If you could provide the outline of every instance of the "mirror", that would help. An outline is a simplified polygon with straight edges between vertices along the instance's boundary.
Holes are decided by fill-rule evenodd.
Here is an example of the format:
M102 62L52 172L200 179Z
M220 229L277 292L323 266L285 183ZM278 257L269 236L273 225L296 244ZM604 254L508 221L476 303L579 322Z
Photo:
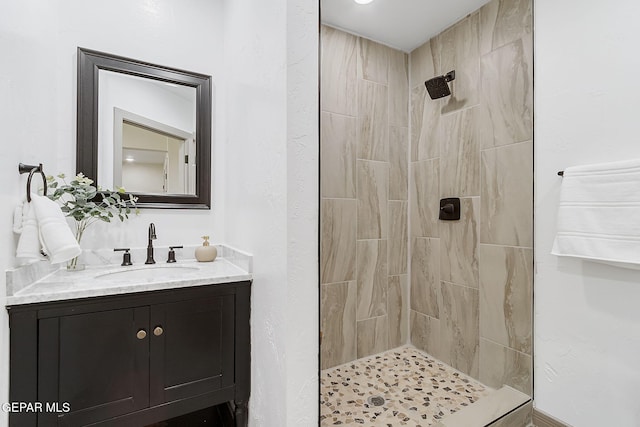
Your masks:
M78 80L77 171L82 172L104 188L123 187L138 198L139 207L210 209L211 98L211 77L86 49L78 47Z

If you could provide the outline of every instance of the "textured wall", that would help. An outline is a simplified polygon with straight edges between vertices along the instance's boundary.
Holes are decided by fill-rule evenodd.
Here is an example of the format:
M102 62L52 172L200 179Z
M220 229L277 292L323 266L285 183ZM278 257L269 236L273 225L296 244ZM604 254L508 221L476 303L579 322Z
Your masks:
M317 426L318 366L318 182L318 67L318 3L314 0L256 2L252 0L225 1L225 64L227 81L226 128L228 138L224 153L227 167L225 209L227 216L226 239L234 246L248 250L254 255L254 280L252 290L252 386L249 412L251 427Z
M406 343L408 328L407 296L408 122L408 59L406 54L374 42L323 25L321 32L321 312L321 328L323 335L321 350L321 366L326 368L389 349Z
M319 0L287 0L287 280L288 286L287 309L287 427L315 427L319 420L318 390L318 366L319 346L318 339L319 297L318 293L319 261L318 253L319 203L319 95L318 90Z
M528 394L532 393L531 364L532 307L533 161L533 118L532 29L530 0L494 0L410 53L411 99L411 131L409 187L410 247L410 322L412 343L454 367L494 387L508 384ZM437 100L430 100L423 81L454 69L457 77L450 85L453 95ZM439 198L461 197L461 221L438 221Z
M556 172L570 166L640 158L640 145L638 141L638 100L640 96L640 60L638 54L640 3L632 0L607 1L603 0L578 1L535 0L536 153L535 194L536 198L535 219L535 392L536 408L575 427L640 427L640 408L637 391L640 383L640 271L629 270L583 260L550 255L556 228L556 219L561 181ZM570 79L558 79L558 69Z

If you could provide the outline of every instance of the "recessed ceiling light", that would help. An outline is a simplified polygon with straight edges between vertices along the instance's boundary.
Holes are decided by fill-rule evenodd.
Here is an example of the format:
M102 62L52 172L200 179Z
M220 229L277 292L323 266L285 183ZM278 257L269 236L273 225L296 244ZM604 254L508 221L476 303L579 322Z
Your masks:
M128 157L124 159L129 162L133 162L134 160L134 158L132 157Z
M360 4L368 4L372 2L374 0L353 0L357 3Z

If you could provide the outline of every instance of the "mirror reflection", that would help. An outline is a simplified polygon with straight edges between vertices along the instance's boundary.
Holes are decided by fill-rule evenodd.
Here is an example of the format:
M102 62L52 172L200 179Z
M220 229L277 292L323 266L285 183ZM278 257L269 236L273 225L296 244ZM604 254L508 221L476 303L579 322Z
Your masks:
M211 209L211 168L212 80L211 76L78 47L78 67L76 168L104 188L121 186L138 198L137 206L147 208L180 209Z
M98 181L114 187L122 187L131 192L153 194L195 194L196 180L196 88L104 70L99 70L98 146L101 160Z

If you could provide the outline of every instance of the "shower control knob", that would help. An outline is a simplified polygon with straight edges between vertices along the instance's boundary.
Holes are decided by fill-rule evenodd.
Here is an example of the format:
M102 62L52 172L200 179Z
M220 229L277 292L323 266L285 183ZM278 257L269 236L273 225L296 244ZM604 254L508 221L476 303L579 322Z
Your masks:
M448 214L453 214L454 210L454 205L452 204L446 204L440 208L440 210Z
M440 207L438 219L442 220L459 220L461 211L460 206L460 198L444 198L440 200Z

